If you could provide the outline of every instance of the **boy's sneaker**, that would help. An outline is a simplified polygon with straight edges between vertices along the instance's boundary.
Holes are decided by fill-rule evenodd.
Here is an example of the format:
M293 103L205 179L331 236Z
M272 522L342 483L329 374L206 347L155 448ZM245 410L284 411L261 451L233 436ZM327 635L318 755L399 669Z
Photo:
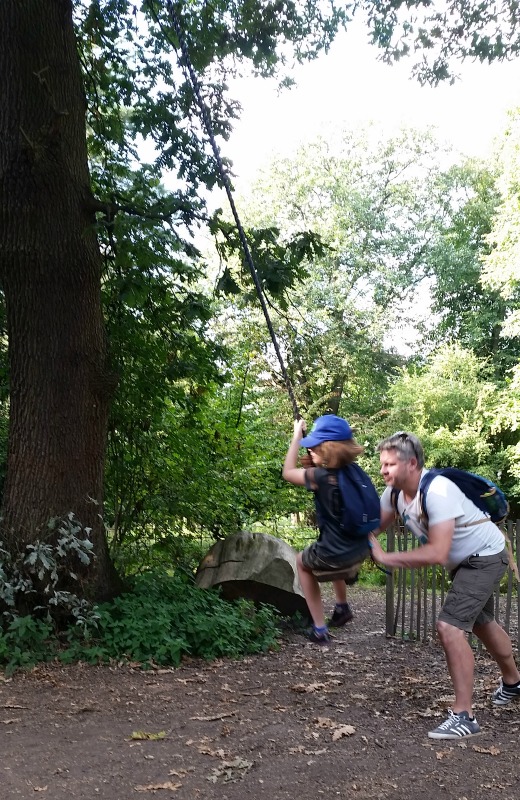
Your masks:
M428 733L428 737L434 739L448 739L469 738L480 734L481 730L476 719L471 719L466 711L455 713L449 710L447 719L436 728Z
M353 619L353 613L348 603L340 607L336 606L334 610L333 614L328 623L332 627L340 627L344 625Z
M327 631L323 633L319 633L313 628L308 634L308 640L313 643L321 645L328 645L333 641L333 637Z
M509 704L513 699L520 699L520 685L514 686L515 687L504 686L502 679L499 686L494 692L492 696L492 705L501 706Z

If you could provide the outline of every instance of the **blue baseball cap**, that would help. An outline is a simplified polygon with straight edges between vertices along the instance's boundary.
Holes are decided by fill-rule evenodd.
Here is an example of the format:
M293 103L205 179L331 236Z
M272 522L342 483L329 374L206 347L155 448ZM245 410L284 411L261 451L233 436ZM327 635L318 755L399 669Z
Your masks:
M331 414L327 414L316 419L309 434L300 441L300 446L310 448L327 441L341 441L348 440L353 438L353 434L349 424L345 419Z

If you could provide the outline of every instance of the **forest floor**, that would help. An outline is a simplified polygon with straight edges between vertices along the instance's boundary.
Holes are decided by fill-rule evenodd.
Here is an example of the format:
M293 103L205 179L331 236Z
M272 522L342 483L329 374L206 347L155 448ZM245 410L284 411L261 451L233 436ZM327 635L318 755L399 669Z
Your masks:
M376 797L386 800L479 800L516 800L520 795L520 703L494 710L489 698L498 681L495 666L486 656L477 655L475 709L483 734L466 741L432 741L426 733L443 719L453 697L442 653L437 643L421 644L385 638L384 627L384 596L380 592L357 588L350 591L355 618L339 631L331 647L315 646L293 630L284 633L278 651L234 661L205 662L187 659L179 668L143 671L133 666L42 665L9 678L0 675L1 774L0 793L2 800L47 797L51 800L131 800L138 797L183 800L265 798L269 800L315 800L323 796L368 800Z

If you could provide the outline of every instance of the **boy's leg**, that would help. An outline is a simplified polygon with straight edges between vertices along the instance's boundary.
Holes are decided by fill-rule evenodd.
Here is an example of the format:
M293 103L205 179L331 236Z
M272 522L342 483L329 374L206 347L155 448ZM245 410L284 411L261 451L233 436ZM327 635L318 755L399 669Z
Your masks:
M352 609L347 601L347 587L345 579L333 581L333 585L335 596L335 605L333 613L328 623L330 627L341 627L353 619Z
M347 604L347 588L345 580L339 580L333 581L333 585L335 596L335 600L337 605Z
M315 627L320 628L326 627L323 604L319 584L309 568L305 567L302 561L302 553L298 553L296 560L299 577L303 592Z

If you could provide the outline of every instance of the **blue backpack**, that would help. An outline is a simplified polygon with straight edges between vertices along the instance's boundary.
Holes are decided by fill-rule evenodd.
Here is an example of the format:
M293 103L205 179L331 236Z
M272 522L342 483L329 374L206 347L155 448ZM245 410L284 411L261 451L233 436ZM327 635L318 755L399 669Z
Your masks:
M367 537L369 533L380 527L380 501L378 493L367 473L355 462L338 469L338 483L341 495L343 508L342 513L342 530L347 538Z
M501 523L509 513L509 505L506 497L502 490L489 479L474 473L451 467L446 468L430 469L422 479L419 486L421 509L424 518L428 521L428 515L426 505L427 492L432 480L439 475L443 476L450 480L482 511L489 516L494 523ZM392 504L397 510L397 498L399 494L399 490L392 490Z

